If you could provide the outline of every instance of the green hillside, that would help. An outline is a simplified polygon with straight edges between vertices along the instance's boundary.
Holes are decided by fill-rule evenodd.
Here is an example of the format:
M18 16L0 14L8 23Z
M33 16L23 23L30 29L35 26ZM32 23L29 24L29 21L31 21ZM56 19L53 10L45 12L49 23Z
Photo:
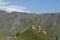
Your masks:
M18 38L12 39L15 40L51 40L49 36L42 33L32 34L33 33L30 29L30 31L27 31L17 37Z

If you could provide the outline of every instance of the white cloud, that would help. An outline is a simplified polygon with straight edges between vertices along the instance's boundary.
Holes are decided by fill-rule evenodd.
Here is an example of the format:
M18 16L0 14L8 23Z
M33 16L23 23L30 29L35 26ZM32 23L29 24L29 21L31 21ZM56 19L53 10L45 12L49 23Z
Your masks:
M31 12L29 11L28 11L26 7L19 6L13 5L8 5L10 6L6 5L11 3L7 2L3 1L5 0L0 0L0 9L3 10L7 11L8 12L16 11L19 12Z
M4 0L0 0L0 5L3 6L9 4L9 2L5 2Z

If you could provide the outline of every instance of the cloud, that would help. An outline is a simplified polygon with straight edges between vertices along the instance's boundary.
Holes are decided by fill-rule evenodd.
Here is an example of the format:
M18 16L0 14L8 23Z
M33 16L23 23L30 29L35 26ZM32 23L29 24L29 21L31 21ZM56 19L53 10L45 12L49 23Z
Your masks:
M17 6L0 6L0 9L10 12L16 11L19 12L31 12L27 10L26 9L25 7Z
M6 12L11 12L15 11L20 12L29 12L30 13L30 11L28 11L26 7L19 6L15 5L9 5L10 3L8 2L3 1L5 0L0 0L0 9L3 10L8 11ZM7 5L7 4L8 4L8 5Z
M3 6L9 4L9 2L5 2L4 0L0 0L0 6Z

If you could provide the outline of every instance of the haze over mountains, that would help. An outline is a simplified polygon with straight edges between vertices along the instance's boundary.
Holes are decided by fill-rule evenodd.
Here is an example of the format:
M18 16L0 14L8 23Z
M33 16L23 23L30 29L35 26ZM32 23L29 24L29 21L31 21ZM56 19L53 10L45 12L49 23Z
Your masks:
M0 10L0 36L2 34L7 36L10 35L14 35L18 33L20 33L20 34L26 31L27 29L28 31L33 23L36 27L39 25L41 25L43 29L44 30L48 32L48 34L54 38L54 40L56 40L55 36L56 34L58 38L60 38L59 34L60 36L60 13L54 13L48 14L50 13L42 14L31 14L33 13L29 14L31 13L18 12L14 12L8 13L5 11Z

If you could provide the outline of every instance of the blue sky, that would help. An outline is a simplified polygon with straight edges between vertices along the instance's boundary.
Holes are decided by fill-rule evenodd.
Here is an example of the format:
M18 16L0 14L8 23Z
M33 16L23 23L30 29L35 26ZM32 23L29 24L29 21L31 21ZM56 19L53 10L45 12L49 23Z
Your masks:
M5 5L10 5L8 6L13 5L22 7L26 8L21 10L28 11L36 13L49 13L60 12L60 0L7 0L4 2L9 2L11 4L7 4Z

